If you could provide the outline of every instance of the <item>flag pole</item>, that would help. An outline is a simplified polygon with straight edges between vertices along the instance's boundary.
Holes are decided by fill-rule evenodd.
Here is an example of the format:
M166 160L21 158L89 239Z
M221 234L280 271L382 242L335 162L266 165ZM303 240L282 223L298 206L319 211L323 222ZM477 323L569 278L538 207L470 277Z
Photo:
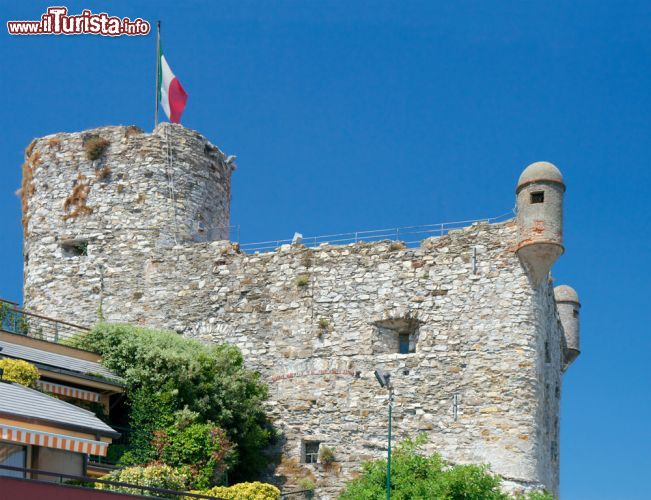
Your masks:
M156 75L155 82L156 80L155 95L155 112L154 116L155 122L155 128L158 123L159 97L160 81L160 27L161 23L159 19L157 22L156 47Z

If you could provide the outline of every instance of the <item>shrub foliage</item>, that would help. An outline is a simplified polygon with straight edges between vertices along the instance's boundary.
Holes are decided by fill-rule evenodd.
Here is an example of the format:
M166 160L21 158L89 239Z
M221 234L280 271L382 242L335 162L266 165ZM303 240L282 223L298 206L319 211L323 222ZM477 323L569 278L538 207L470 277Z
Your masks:
M114 471L102 477L102 480L112 481L126 483L135 485L180 491L184 491L188 488L189 476L188 472L168 466L164 464L152 464L147 466L134 466ZM137 489L128 487L102 483L96 483L96 488L103 490L137 495L142 494L149 496L155 496L165 498L174 498L174 496Z
M39 373L36 367L32 364L23 360L5 358L0 360L0 369L4 370L3 375L3 379L9 381L17 383L34 389L39 378Z
M501 478L489 472L487 466L479 465L450 465L437 454L426 456L421 452L425 437L423 436L415 440L407 440L398 445L392 458L391 483L391 499L404 500L420 498L447 500L506 500L511 498L500 490ZM360 476L348 482L345 490L339 499L344 500L383 500L386 495L386 459L363 463L363 471ZM528 498L539 500L554 500L547 493L536 493Z
M75 337L69 344L99 353L105 366L125 379L130 406L129 422L132 429L129 450L121 458L121 465L145 464L162 458L170 465L193 465L192 487L210 486L223 471L229 469L229 481L251 479L267 463L260 450L270 442L273 433L265 417L262 404L267 395L266 387L260 382L258 374L244 367L242 355L236 347L228 345L207 346L174 333L118 324L101 323L90 331Z
M198 491L193 491L193 493L199 493L216 497L225 500L280 500L280 492L278 488L270 484L258 482L244 482L228 487L215 487L208 490ZM189 500L191 497L185 497Z
M87 159L93 161L99 159L103 154L106 149L110 144L108 140L96 135L87 138L84 143L84 147L85 153Z

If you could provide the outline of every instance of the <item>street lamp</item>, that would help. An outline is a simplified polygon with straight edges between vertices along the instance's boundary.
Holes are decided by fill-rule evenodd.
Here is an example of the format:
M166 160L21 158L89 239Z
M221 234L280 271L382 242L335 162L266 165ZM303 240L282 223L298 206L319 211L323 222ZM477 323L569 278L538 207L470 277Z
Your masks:
M389 372L378 368L374 373L377 380L381 387L385 388L389 391L388 408L388 443L387 466L386 491L386 499L390 500L391 469L391 441L392 419L393 388L391 381L391 376Z

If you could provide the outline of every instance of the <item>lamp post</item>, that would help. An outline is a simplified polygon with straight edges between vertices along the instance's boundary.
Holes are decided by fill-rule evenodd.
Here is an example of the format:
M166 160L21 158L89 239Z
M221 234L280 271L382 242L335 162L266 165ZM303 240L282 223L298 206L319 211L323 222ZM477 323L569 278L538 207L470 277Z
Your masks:
M390 373L387 372L381 369L376 369L374 373L376 378L381 386L389 391L388 406L388 441L387 464L386 491L386 499L390 500L391 482L391 442L392 420L393 391L393 387L390 381Z

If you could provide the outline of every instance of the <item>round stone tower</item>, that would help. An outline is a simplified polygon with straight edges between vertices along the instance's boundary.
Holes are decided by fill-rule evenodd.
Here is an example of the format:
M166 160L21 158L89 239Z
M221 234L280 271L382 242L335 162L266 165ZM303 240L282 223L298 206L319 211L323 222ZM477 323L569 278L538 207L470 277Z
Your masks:
M561 285L554 288L554 296L564 332L565 345L564 354L564 370L577 358L580 353L579 314L580 304L578 294L572 287L565 285Z
M114 270L114 286L127 287L127 283L117 283L118 269L125 275L129 274L127 267L141 264L137 257L157 248L195 242L229 239L230 193L231 174L235 166L219 149L198 133L175 124L161 123L149 134L134 126L109 126L76 133L61 133L34 140L27 149L21 190L24 237L24 300L27 308L56 317L76 311L96 311L109 276ZM78 320L91 321L86 312ZM78 307L69 307L74 301L81 302Z
M563 252L564 248L562 243L563 223L563 197L565 186L561 173L553 164L546 162L538 162L530 165L524 170L520 177L516 188L518 237L517 253L524 264L534 285L537 286L547 277L552 265Z

